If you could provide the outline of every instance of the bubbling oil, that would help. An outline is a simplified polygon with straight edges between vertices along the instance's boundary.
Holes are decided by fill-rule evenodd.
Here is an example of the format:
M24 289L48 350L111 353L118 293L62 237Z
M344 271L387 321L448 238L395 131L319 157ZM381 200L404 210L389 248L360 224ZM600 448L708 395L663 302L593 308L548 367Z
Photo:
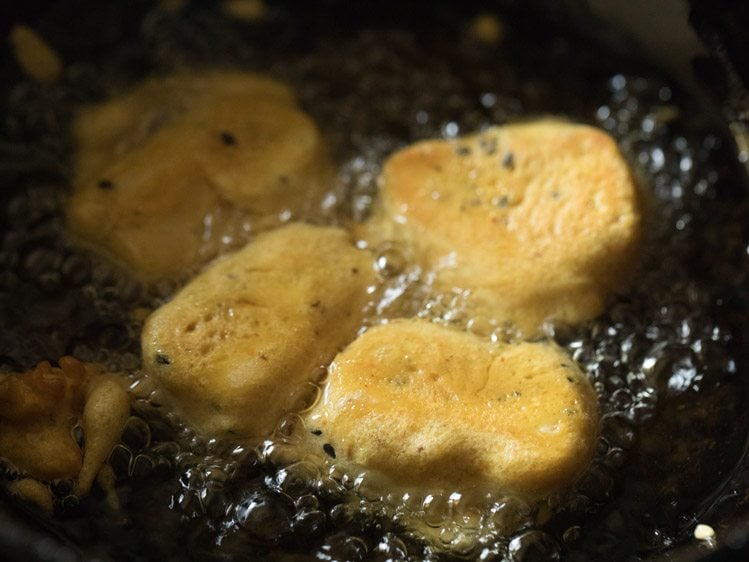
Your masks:
M3 136L26 154L29 169L0 165L0 181L14 188L7 201L0 259L0 295L4 309L0 358L4 369L18 371L68 353L130 374L136 405L111 459L123 508L118 514L107 511L97 493L78 501L71 482L53 482L58 520L49 523L77 542L153 559L250 560L297 555L315 560L580 560L643 557L684 539L694 520L720 491L716 483L730 473L747 427L739 375L744 367L742 327L749 306L748 283L749 208L728 140L702 120L700 111L670 84L633 68L631 61L601 61L574 38L527 21L507 22L511 32L503 45L486 47L467 40L461 18L445 22L432 15L440 37L421 25L392 28L358 23L332 37L322 16L288 11L263 24L238 24L213 11L194 8L180 15L154 10L141 14L131 52L114 46L113 60L138 60L150 72L164 73L196 65L232 65L270 72L294 84L304 108L315 117L340 163L338 182L316 221L353 226L367 219L377 198L377 176L387 155L410 142L426 138L449 138L528 116L557 113L600 126L614 136L653 197L646 250L633 287L594 322L575 329L546 326L546 335L565 347L591 379L598 396L603 425L593 465L573 488L534 506L490 488L469 502L464 490L393 490L383 493L376 475L347 465L292 412L263 443L235 443L197 436L162 408L158 389L140 368L139 335L145 316L178 289L177 282L146 288L114 265L83 251L65 236L63 211L70 115L81 103L99 99L111 86L135 80L126 63L119 72L95 60L70 65L58 87L16 86L7 101ZM386 243L373 249L383 289L370 305L364 328L397 318L416 317L464 329L490 341L510 341L518 336L510 326L466 313L464 291L437 292L403 247ZM212 251L223 252L251 236L257 225L247 224L227 239L211 240Z

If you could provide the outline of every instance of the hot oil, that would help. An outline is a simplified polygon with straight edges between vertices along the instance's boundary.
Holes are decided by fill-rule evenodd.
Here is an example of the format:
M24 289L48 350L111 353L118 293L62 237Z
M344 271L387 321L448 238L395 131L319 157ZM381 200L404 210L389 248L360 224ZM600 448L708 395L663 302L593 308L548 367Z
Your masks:
M465 22L433 15L430 26L405 18L400 26L353 21L342 29L331 29L323 15L279 11L264 23L240 24L214 12L193 9L178 15L153 11L141 15L130 50L115 47L111 59L123 61L122 70L100 74L101 60L84 61L69 68L62 85L47 91L31 85L15 87L8 104L4 135L37 159L29 171L12 169L3 160L2 181L18 187L8 202L1 250L3 315L2 363L8 370L20 370L67 353L131 373L137 409L109 460L117 474L122 513L108 512L96 494L77 504L62 483L55 483L59 519L53 524L78 542L155 559L258 559L278 552L312 554L317 560L485 560L628 559L648 556L686 538L731 471L744 440L742 327L747 311L747 203L728 141L677 88L630 62L591 56L589 46L530 21L505 22L507 37L501 45L484 45L467 35ZM604 422L593 466L573 489L538 506L489 490L481 503L465 502L461 490L402 490L384 494L372 491L377 476L348 468L292 414L282 421L276 433L258 446L200 438L160 411L158 390L139 371L139 332L146 314L178 288L168 282L150 291L115 266L80 249L64 235L62 188L71 151L66 127L74 108L136 78L126 63L135 60L157 74L191 66L230 65L270 72L290 82L325 134L339 163L339 182L316 221L355 226L368 218L377 195L376 179L385 156L418 139L455 136L521 118L556 113L603 127L615 137L652 195L647 248L633 288L590 325L574 330L548 327L548 335L566 348L593 381ZM373 248L384 289L371 306L366 326L412 315L468 330L492 342L514 339L513 328L465 313L463 292L437 293L404 249L391 244ZM251 225L218 244L230 248L253 235ZM298 443L312 441L313 447L300 456Z

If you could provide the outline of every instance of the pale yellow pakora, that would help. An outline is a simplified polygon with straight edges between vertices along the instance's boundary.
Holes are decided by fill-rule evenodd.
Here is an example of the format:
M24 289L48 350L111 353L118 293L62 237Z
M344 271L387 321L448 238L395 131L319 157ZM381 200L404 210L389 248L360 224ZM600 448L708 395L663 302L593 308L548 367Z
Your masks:
M155 380L162 392L164 405L201 433L214 436L265 437L272 431L284 413L293 410L334 355L355 336L370 298L370 288L376 281L371 254L353 247L347 233L339 228L292 224L261 235L242 250L214 263L148 318L142 334L142 354L146 370Z
M290 217L303 218L317 209L325 193L334 186L335 173L321 135L313 121L297 106L292 92L282 83L260 75L227 71L149 79L127 94L80 111L72 126L78 147L73 178L74 191L67 207L68 225L78 238L130 268L145 281L183 277L216 255L226 240L242 239L248 224L254 230L275 226Z
M550 343L491 344L473 335L421 320L403 320L371 328L338 355L331 366L321 402L307 415L308 427L322 431L321 439L332 446L337 459L345 459L353 470L373 470L386 478L385 493L391 489L430 490L497 490L534 501L572 484L591 463L598 434L597 397L589 381L562 348Z

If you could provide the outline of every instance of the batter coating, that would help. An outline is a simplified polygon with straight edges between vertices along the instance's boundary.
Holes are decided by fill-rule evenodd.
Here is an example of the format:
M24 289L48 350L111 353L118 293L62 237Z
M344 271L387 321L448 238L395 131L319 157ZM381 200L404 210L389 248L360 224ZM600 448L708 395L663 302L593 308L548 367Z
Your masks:
M307 115L296 107L293 94L285 85L264 76L235 72L215 72L201 75L184 75L148 80L129 93L80 112L74 124L74 135L78 144L73 193L68 206L68 219L71 230L80 238L128 266L145 280L179 277L215 256L220 239L240 235L249 218L256 229L278 224L282 213L302 218L317 205L334 180L333 169L317 127Z
M424 268L437 273L435 284L439 289L471 289L474 309L500 320L513 322L526 336L536 333L544 321L576 324L602 313L607 296L623 286L631 275L639 248L640 208L638 190L630 170L612 138L599 129L552 120L498 127L457 140L419 142L391 156L382 170L379 207L367 235L373 241L396 239L409 245Z
M294 409L311 388L309 382L316 378L339 350L354 338L370 296L367 289L376 282L371 255L352 246L347 233L337 228L292 224L260 236L241 251L215 263L181 290L172 301L155 311L147 321L142 334L143 363L164 393L165 404L198 431L213 436L226 434L244 437L263 437L269 434L286 411Z
M407 320L374 327L350 344L333 362L322 400L309 415L308 426L322 431L322 438L333 447L338 458L343 458L364 469L375 470L387 478L391 487L461 490L487 486L530 499L540 498L573 483L591 462L598 433L597 397L586 377L562 349L551 343L490 344L475 336L421 320Z

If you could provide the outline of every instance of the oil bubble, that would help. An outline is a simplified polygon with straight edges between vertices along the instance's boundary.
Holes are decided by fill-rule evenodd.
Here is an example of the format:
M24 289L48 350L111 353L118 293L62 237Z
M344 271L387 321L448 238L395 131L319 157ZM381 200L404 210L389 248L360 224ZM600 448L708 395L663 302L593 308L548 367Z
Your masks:
M405 560L408 556L408 549L403 541L397 536L391 533L386 533L375 547L374 550L378 559L387 560Z
M129 474L135 480L143 480L149 478L152 474L155 467L155 464L152 458L146 455L140 454L134 457Z
M383 277L393 277L399 275L405 270L407 262L406 257L400 249L391 244L388 244L377 250L377 256L375 260L375 268Z
M326 562L359 562L364 560L369 550L365 540L356 536L348 536L342 533L330 536L326 539L315 554L315 559Z
M124 429L121 435L121 442L132 451L140 451L149 447L151 440L151 434L149 425L142 419L132 415L127 421Z
M477 549L479 536L476 530L464 529L458 524L452 524L448 526L442 527L439 533L439 540L445 549L459 556L466 557L470 556L473 551Z
M558 545L554 539L546 533L536 530L532 530L513 537L508 544L508 551L509 557L512 562L554 562L560 560L560 550Z
M424 522L431 527L440 527L447 519L449 515L449 505L447 497L443 494L428 494L424 500L423 505L423 512Z
M111 466L118 477L125 478L130 474L130 468L132 460L132 453L126 446L119 444L114 447L114 448L110 454L108 462Z
M298 496L312 488L315 481L319 478L320 474L319 468L307 461L300 461L278 470L271 480L271 485L275 488L293 497Z
M489 512L489 521L492 529L504 536L508 536L530 522L532 518L532 512L530 507L524 502L518 499L512 498L506 498L496 502Z
M254 493L236 503L235 516L237 523L254 537L266 543L275 543L292 531L292 518L294 514L294 505L287 496L280 494L262 493Z
M623 449L629 449L633 444L636 437L636 431L632 424L625 415L613 413L605 415L602 420L602 433L611 445Z
M301 509L295 514L292 523L292 529L295 534L304 540L308 540L312 537L321 534L325 528L327 520L325 513L321 511L317 510Z

